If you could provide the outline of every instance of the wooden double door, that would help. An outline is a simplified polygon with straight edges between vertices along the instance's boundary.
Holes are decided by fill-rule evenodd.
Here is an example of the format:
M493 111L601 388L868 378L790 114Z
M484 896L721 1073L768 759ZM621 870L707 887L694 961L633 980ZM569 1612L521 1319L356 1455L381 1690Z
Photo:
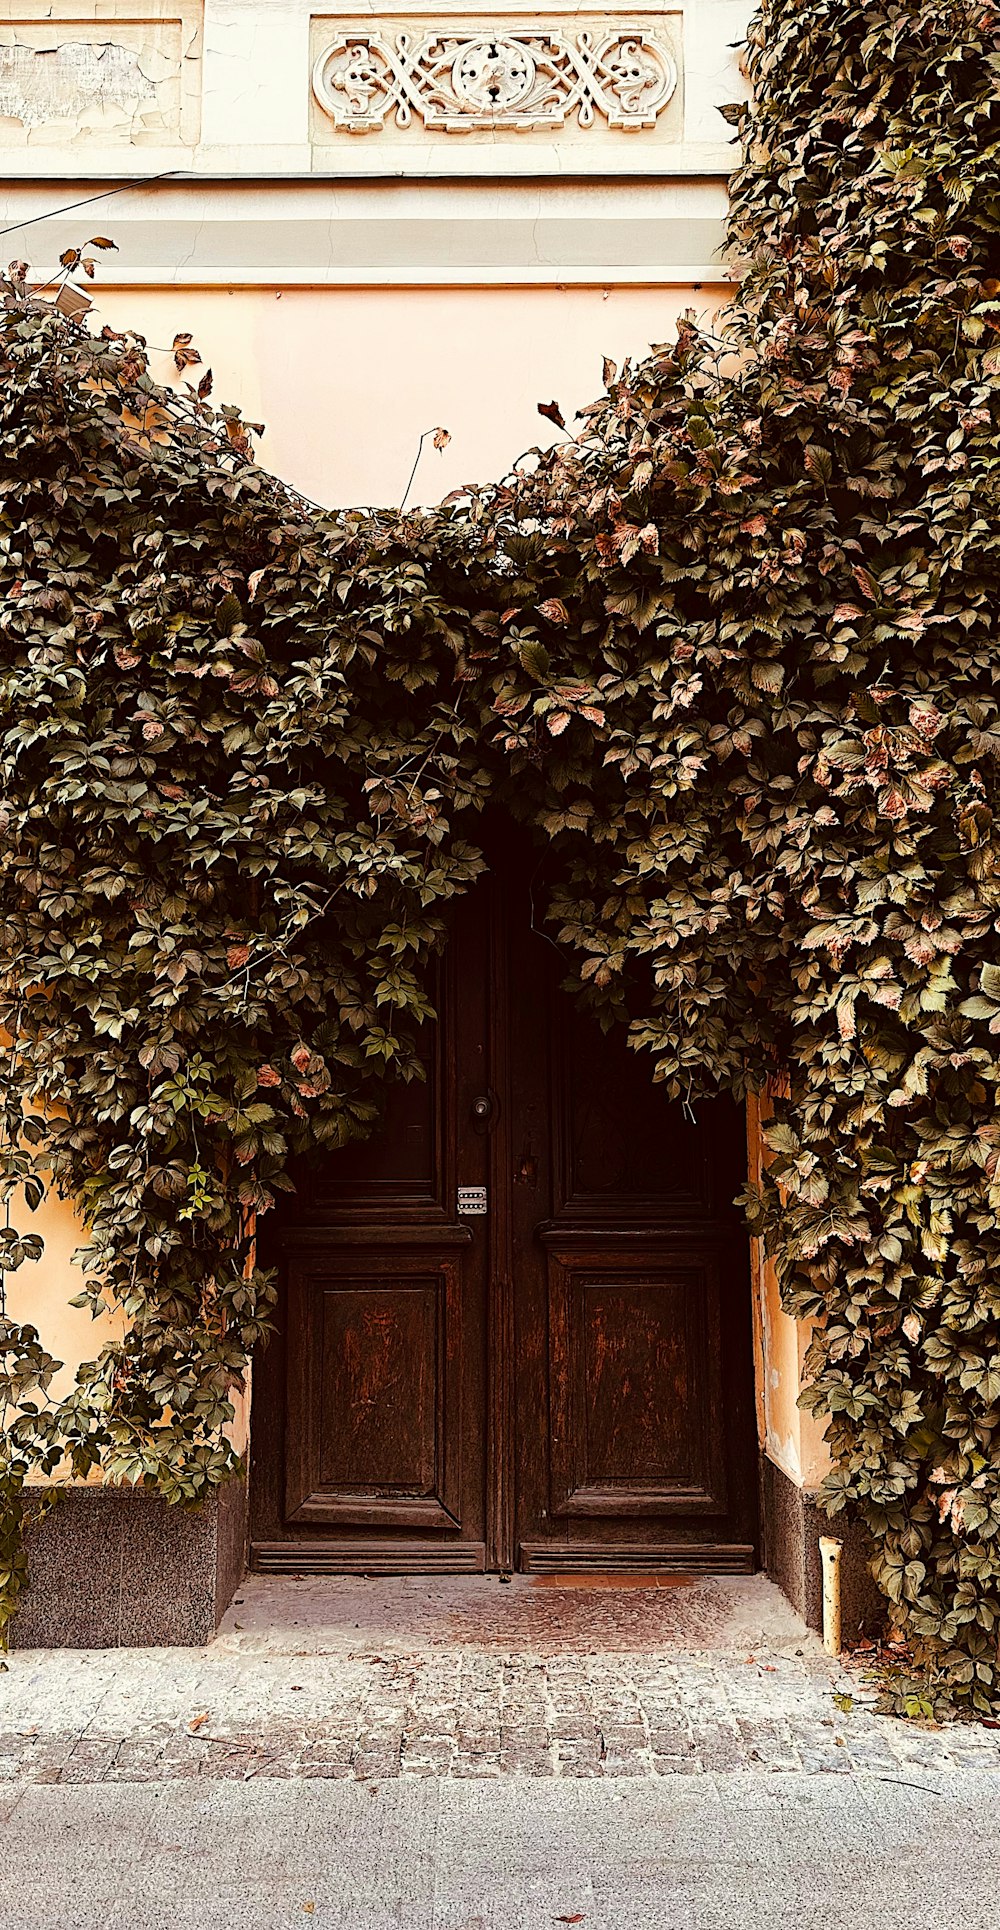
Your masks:
M754 1565L757 1487L747 1240L732 1204L745 1168L743 1114L730 1102L701 1103L691 1118L650 1081L650 1061L582 1015L559 985L566 969L554 945L534 929L529 865L501 866L458 907L438 984L438 1021L427 1029L426 1081L392 1089L383 1126L370 1143L328 1155L301 1187L271 1242L283 1277L279 1332L254 1371L252 1495L254 1565L265 1570L382 1572L592 1568L744 1570Z

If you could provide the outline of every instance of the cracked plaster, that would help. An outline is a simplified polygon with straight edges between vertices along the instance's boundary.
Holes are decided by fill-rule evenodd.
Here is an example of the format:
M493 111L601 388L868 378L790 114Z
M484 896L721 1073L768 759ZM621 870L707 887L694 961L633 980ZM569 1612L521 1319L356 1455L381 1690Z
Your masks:
M111 19L92 5L73 8L73 17L64 21L21 0L15 16L9 8L0 24L0 145L7 147L65 148L75 153L81 146L145 148L197 142L199 121L200 13L184 1L172 12L169 0L158 0L138 19L124 13Z

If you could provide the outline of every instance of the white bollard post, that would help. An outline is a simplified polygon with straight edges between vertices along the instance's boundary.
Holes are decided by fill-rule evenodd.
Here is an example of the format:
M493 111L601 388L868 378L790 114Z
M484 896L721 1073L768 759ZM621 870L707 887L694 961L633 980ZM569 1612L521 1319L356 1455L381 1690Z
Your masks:
M828 1655L839 1656L841 1652L841 1609L840 1564L842 1543L833 1537L821 1536L819 1540L823 1579L823 1648Z

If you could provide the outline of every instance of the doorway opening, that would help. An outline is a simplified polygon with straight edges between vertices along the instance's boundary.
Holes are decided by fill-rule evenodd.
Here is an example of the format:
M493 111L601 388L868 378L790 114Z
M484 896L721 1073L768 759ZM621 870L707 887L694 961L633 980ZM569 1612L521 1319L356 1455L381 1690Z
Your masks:
M254 1371L251 1489L252 1566L264 1571L365 1573L642 1571L749 1572L758 1562L758 1488L748 1234L733 1201L746 1173L745 1116L732 1100L701 1101L693 1114L667 1099L619 1028L605 1034L562 987L565 964L534 918L531 857L512 834L490 852L492 870L457 907L436 990L437 1022L426 1027L425 1081L388 1089L383 1124L372 1140L316 1160L268 1239L282 1278L278 1332Z

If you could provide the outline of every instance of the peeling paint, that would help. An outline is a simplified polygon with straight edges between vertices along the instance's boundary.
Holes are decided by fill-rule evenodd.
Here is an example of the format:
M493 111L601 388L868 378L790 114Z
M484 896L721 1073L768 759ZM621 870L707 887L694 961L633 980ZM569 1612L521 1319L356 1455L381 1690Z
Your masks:
M98 45L71 40L52 50L33 48L21 44L0 47L0 116L21 122L27 128L57 121L86 119L94 114L117 113L122 119L131 118L140 107L156 99L156 86L143 70L140 56L131 49L108 42Z
M196 141L200 117L201 10L192 16L186 0L179 0L174 13L161 13L162 3L151 8L154 18L79 18L21 18L0 23L0 145L60 147L172 144Z

